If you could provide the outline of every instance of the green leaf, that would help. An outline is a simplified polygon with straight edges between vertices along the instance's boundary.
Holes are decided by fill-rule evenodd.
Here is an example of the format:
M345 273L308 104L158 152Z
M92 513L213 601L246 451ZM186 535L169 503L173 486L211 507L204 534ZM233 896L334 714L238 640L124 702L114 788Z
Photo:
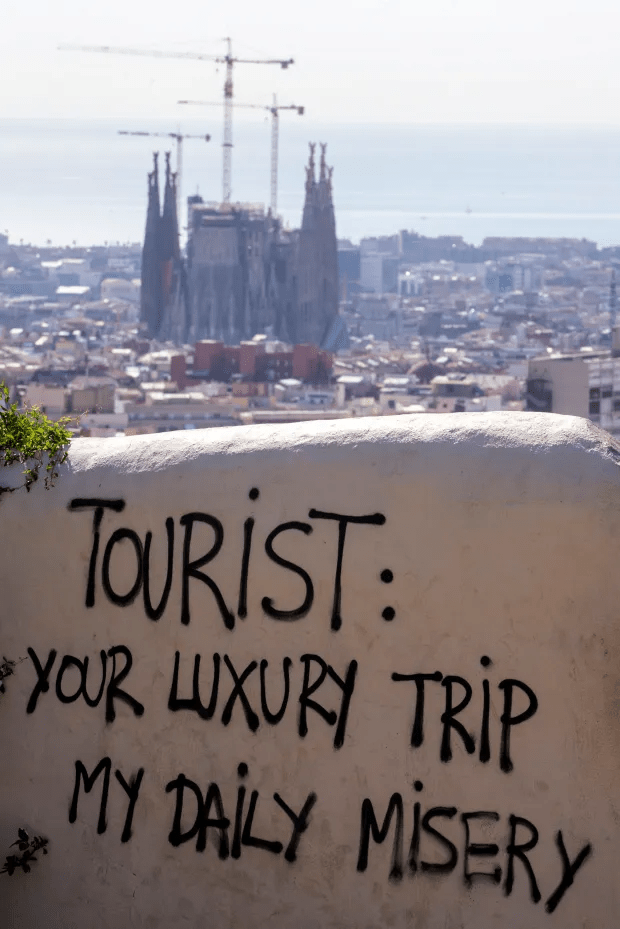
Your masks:
M36 408L19 411L16 403L9 404L9 390L5 382L0 382L0 465L7 466L19 462L26 465L23 473L25 478L24 485L28 491L38 478L40 469L43 465L47 454L45 486L49 489L57 475L57 467L66 461L71 434L66 427L70 421L70 417L64 417L57 422L50 420L46 415Z

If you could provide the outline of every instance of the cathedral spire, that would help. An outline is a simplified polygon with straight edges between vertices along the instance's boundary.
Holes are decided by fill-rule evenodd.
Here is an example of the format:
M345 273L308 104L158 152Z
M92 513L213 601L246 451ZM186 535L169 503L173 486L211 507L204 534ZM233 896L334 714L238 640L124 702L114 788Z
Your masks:
M326 164L325 157L327 145L326 143L319 143L321 151L320 160L320 181L323 182L326 180Z
M159 218L160 205L159 194L159 173L158 162L159 152L153 152L153 170L148 175L148 197L147 224L153 220L153 215Z
M305 169L306 173L305 190L305 198L302 217L302 228L309 228L313 223L313 215L316 199L316 187L317 189L315 170L315 155L316 143L309 143L309 149L310 151L308 164Z
M179 257L178 219L176 205L176 174L172 172L170 164L170 152L165 152L165 158L166 164L163 209L161 225L162 258L165 260Z
M162 302L162 321L159 331L159 338L170 339L178 343L183 341L187 323L187 289L185 267L180 253L177 202L177 175L171 170L170 159L170 152L165 152L166 168L163 208L160 225L160 259Z
M140 313L142 321L147 323L149 334L154 335L158 330L161 317L161 290L159 264L159 237L160 215L158 152L153 152L153 170L148 173L148 200L144 242L142 254Z
M316 183L315 176L315 161L314 156L316 145L316 143L309 143L309 148L310 152L308 164L306 168L306 183L305 187L307 195L311 193Z
M326 335L338 314L338 282L337 245L331 183L332 170L326 164L326 143L320 143L319 177L317 182L314 157L316 145L311 143L309 163L306 169L306 194L297 250L297 260L298 312L293 334L297 341L321 346Z

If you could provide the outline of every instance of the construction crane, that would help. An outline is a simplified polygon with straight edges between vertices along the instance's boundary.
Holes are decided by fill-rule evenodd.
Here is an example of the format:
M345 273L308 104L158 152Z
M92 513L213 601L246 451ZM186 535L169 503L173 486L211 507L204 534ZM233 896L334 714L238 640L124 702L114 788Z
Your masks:
M182 134L179 132L161 132L129 131L119 130L117 134L127 136L150 137L157 137L174 139L176 142L176 173L177 177L176 181L177 199L177 214L180 220L182 203L181 190L182 168L183 160L182 156L184 139L192 139L201 140L207 142L211 140L211 135L196 135Z
M58 46L59 50L94 52L160 58L209 61L226 65L226 75L223 94L224 104L223 162L223 203L228 204L231 199L231 179L233 136L232 127L233 83L233 68L235 64L275 64L286 70L293 63L295 59L245 59L232 56L232 41L229 37L223 40L227 43L227 53L223 56L215 56L192 52L171 52L156 50L107 46L62 44Z
M278 174L278 163L279 157L278 153L279 139L279 110L294 110L300 115L304 115L305 107L292 104L280 106L274 93L272 105L235 103L231 105L238 107L267 110L272 115L271 128L271 210L273 216L277 216ZM179 104L203 106L213 106L219 104L208 101L200 101L180 100Z

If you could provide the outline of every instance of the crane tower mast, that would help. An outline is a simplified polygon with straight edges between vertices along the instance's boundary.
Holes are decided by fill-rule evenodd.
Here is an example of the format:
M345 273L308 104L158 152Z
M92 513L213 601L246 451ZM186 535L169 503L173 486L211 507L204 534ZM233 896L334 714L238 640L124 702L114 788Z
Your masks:
M182 195L182 177L183 149L182 144L184 139L198 139L206 142L210 141L211 135L196 135L182 134L180 132L158 132L136 131L119 130L117 134L126 136L170 138L176 141L176 160L177 190L177 215L181 217Z
M233 136L232 118L233 90L233 68L235 64L269 64L278 65L284 70L294 63L294 59L246 59L234 57L232 53L232 40L226 37L227 51L225 56L215 56L192 52L171 52L156 50L107 46L62 44L57 47L62 50L129 55L146 57L209 61L226 65L226 76L224 86L223 166L222 200L224 204L230 203L232 190L232 158Z
M231 39L227 37L226 74L224 88L224 100L223 151L223 203L230 203L232 191L232 156L233 138L232 125L233 115L232 109L233 103L233 64Z
M278 105L275 93L271 105L236 103L230 102L230 108L237 107L267 110L271 115L271 158L270 175L271 211L273 216L277 216L278 173L279 119L279 110L294 110L300 115L304 115L305 107L293 104L287 105ZM203 106L217 106L215 102L207 101L181 100L179 104Z

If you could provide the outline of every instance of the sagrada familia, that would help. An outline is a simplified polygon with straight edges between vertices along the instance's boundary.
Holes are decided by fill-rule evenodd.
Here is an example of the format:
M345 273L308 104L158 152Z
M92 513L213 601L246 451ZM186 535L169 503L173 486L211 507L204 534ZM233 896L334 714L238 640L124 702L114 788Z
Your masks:
M268 331L275 337L293 344L310 343L333 351L346 336L338 311L338 278L337 245L332 190L332 169L325 164L325 147L322 143L317 177L315 144L311 144L309 162L306 168L305 199L300 230L283 230L280 219L259 208L244 204L217 207L205 204L199 196L188 199L189 222L187 256L182 256L179 245L176 182L167 153L166 158L163 210L160 206L157 154L148 177L148 206L142 262L141 316L151 337L180 344L215 338L231 345Z

